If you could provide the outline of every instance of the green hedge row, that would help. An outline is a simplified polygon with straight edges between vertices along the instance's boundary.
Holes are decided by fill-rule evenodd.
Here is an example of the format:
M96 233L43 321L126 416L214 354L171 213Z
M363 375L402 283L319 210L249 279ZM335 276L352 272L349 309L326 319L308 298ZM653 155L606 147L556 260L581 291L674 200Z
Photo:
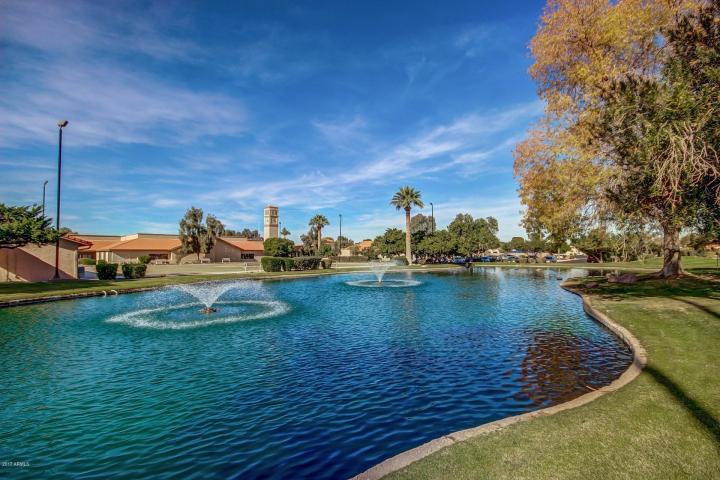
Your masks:
M125 278L128 279L142 278L146 276L147 265L142 263L135 264L122 264L122 271Z
M318 257L277 257L263 256L261 259L261 265L264 272L296 271L314 270L319 268L322 264L324 268L329 268L332 262L327 259L324 260Z
M99 260L96 264L96 270L98 279L103 280L115 280L117 275L118 265L117 263L108 263L103 260Z

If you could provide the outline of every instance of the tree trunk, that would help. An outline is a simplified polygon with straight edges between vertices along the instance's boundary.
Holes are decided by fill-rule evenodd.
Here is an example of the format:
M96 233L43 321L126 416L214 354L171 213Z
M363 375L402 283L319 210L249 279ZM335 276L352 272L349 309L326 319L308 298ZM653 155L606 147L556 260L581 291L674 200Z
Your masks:
M406 217L406 239L405 243L406 249L406 258L409 264L413 263L412 262L411 243L411 211L410 207L405 209Z
M321 253L321 249L322 235L322 227L320 227L318 226L317 232L318 236L317 253L318 257Z
M681 257L680 246L680 229L674 226L663 225L663 266L659 276L666 278L679 276L682 272L680 261Z

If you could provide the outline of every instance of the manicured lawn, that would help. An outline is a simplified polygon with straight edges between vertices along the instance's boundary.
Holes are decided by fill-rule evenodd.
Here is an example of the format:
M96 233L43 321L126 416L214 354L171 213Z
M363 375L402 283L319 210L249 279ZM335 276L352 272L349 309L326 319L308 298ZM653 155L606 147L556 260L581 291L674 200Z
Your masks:
M191 283L207 281L214 281L238 279L259 279L278 278L307 275L323 275L343 273L349 273L357 271L367 271L367 267L351 267L340 270L326 270L279 272L257 272L222 274L196 274L146 278L129 280L124 279L112 281L88 280L71 280L27 283L23 282L0 283L0 302L51 297L60 295L89 294L97 292L113 290L120 292L143 288L156 288L168 285ZM391 270L407 269L416 270L452 268L456 267L445 265L435 265L431 266L395 267Z
M594 305L620 324L631 330L647 350L648 366L632 383L587 405L547 417L541 417L450 446L388 477L395 479L473 479L484 478L521 479L641 479L720 478L720 324L720 282L686 278L673 281L652 280L632 285L603 284L591 290Z
M616 269L645 270L660 270L662 263L662 258L658 257L653 257L642 261L593 263L581 262L535 263L526 264L522 263L499 262L497 263L475 263L476 266L494 266L516 268L520 266L526 266L542 268L578 268L601 269ZM692 273L705 273L709 274L720 275L720 268L716 259L711 257L689 256L684 256L682 259L682 265L685 270Z

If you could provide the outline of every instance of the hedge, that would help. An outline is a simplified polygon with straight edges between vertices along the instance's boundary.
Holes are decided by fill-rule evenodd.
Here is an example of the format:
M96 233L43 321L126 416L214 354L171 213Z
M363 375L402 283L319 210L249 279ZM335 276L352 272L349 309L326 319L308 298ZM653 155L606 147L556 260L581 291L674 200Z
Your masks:
M151 261L151 257L148 255L142 255L138 257L138 262L145 265L149 264Z
M331 258L323 258L321 261L321 262L323 269L330 269L332 265L333 261Z
M339 262L367 262L369 259L369 257L361 255L355 255L353 256L335 256L329 257L332 261Z
M83 258L79 260L79 263L82 265L95 265L96 263L96 261L94 259L90 258Z
M321 264L321 258L319 257L307 256L309 257L294 257L294 269L302 271L303 270L315 270L319 268Z
M294 263L295 263L293 258L284 257L283 259L282 257L284 271L290 271L294 269Z
M142 278L146 275L147 265L142 263L136 264L122 264L122 270L123 274L126 279Z
M96 263L96 271L98 279L103 280L115 280L117 275L118 265L117 263L108 263L102 260L101 260Z
M280 272L285 264L284 259L279 257L262 256L261 263L262 269L266 272Z

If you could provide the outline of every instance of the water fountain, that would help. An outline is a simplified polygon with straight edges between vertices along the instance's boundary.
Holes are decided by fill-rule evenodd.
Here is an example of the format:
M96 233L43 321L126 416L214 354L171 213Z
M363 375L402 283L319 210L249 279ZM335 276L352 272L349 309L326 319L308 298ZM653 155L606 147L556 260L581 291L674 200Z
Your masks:
M216 283L207 283L195 284L177 285L174 288L192 296L205 306L199 313L208 314L217 312L213 305L223 294L240 286L238 282L231 283L220 282Z
M374 261L370 263L370 269L376 277L378 283L382 283L385 274L389 268L390 268L397 263L393 262L388 262Z
M375 275L376 280L358 280L345 282L349 285L361 287L409 287L419 285L421 282L411 279L401 280L403 279L397 279L385 280L385 275L388 270L394 266L398 266L398 263L394 261L371 261L369 267L371 272ZM409 271L407 275L411 275Z
M157 307L140 309L112 316L107 321L111 323L121 323L140 328L167 329L175 330L201 327L274 317L288 312L291 308L286 303L273 299L265 290L261 282L245 280L233 282L213 282L179 285L173 286L158 292L156 299ZM194 300L190 303L183 303L182 298L189 296ZM198 313L206 315L205 319L201 318Z

